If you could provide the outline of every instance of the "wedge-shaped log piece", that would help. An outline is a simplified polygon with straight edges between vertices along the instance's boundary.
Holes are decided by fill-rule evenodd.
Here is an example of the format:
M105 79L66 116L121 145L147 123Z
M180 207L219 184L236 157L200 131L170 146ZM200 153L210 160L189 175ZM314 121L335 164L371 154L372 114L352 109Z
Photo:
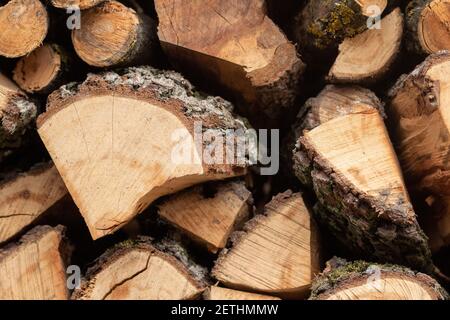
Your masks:
M0 243L5 242L31 224L50 208L63 198L67 194L67 190L58 172L52 163L46 163L37 165L25 173L21 173L7 180L0 183Z
M179 193L170 197L159 206L159 213L162 218L168 221L189 235L195 240L205 245L211 252L215 253L219 250L225 247L230 236L233 231L244 223L249 217L252 195L246 188L243 182L228 182L215 186L215 195L205 195L203 187L199 186Z
M450 295L442 288L436 280L425 274L413 271L407 268L396 265L383 265L362 261L348 262L342 259L334 258L327 263L327 267L321 275L315 279L310 300L448 300Z
M10 58L14 58L26 55L42 44L47 34L49 23L48 15L45 6L38 0L11 0L2 7L0 7L0 30L2 30L0 34L0 55Z
M100 67L123 66L129 66L151 62L158 49L157 47L156 24L151 18L141 13L139 13L117 1L106 1L96 6L82 12L81 15L80 28L72 30L72 41L75 51L82 60L92 66Z
M318 273L320 267L319 254L319 242L316 227L303 201L301 194L294 194L289 191L275 197L265 208L265 213L256 217L246 224L244 232L236 233L233 245L229 250L225 249L217 261L211 274L227 287L254 292L261 292L282 297L303 297L308 294L313 277Z
M63 300L68 299L69 295L66 283L65 263L69 252L64 242L64 228L60 226L53 228L46 226L38 226L29 232L16 244L10 245L0 250L0 300Z
M319 222L325 226L354 254L373 257L382 260L407 265L419 270L432 271L431 254L427 243L427 239L417 222L416 216L407 193L399 164L379 110L369 105L362 104L357 108L348 104L349 111L308 131L300 138L294 151L294 171L303 184L312 185L319 201L316 207L315 214Z
M128 241L120 244L104 253L88 271L86 276L82 281L80 289L75 289L71 299L86 300L185 300L194 299L201 295L206 287L204 276L207 272L186 258L187 254L181 246L175 250L185 258L183 262L171 255L155 248L148 239L141 238L136 241ZM173 243L169 246L173 249Z
M98 4L105 1L106 0L51 0L51 4L55 7L64 9L76 7L80 8L82 10L90 8L97 5Z
M205 78L216 82L232 91L247 102L250 109L246 111L258 116L262 113L271 118L277 118L286 108L291 106L295 99L304 65L297 55L295 47L267 16L264 0L223 1L217 0L206 0L196 1L184 0L175 2L170 0L156 0L155 4L159 19L158 33L163 49L174 64L185 71L197 76L201 75ZM195 19L191 18L195 12Z
M205 300L280 300L279 298L270 296L234 290L215 286L211 286L210 288L206 290L203 296Z
M201 182L224 179L245 174L247 161L242 157L235 157L233 139L241 141L239 134L233 135L234 129L243 132L246 128L242 121L235 119L230 111L233 106L219 97L206 97L195 91L191 85L177 73L161 71L148 67L126 69L123 74L110 72L99 75L90 75L86 81L79 85L72 84L61 88L50 96L46 113L38 118L38 131L69 191L84 217L94 239L112 233L141 212L156 199Z
M434 53L443 50L450 50L450 35L448 31L448 26L450 22L450 0L413 0L415 1L410 1L406 10L408 33L408 48L418 53L426 55Z
M400 9L398 8L381 20L381 28L376 28L368 30L352 38L346 38L339 47L339 54L327 77L333 82L346 83L356 83L365 84L379 80L385 76L392 66L400 52L403 34L403 16Z
M35 104L29 100L25 94L10 80L0 73L0 163L6 157L10 155L24 144L26 135L30 128L34 125L37 113L37 108Z

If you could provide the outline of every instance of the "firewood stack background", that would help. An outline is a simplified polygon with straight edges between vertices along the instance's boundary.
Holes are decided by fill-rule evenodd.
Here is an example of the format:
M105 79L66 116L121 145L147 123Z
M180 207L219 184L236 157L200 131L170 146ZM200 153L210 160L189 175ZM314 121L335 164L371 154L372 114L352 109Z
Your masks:
M450 277L450 52L450 0L288 0L284 1L266 0L2 0L0 10L0 299L142 299L277 300L282 299L357 300L361 299L440 300L449 299ZM255 152L247 133L255 133L260 152Z

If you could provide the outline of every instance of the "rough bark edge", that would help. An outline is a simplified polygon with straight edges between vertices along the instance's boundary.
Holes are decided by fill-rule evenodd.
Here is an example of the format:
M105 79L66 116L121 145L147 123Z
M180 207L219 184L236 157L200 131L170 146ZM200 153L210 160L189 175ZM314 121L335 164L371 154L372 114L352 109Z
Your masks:
M366 76L357 78L338 78L331 74L331 68L329 73L326 78L328 82L332 83L341 84L356 84L369 86L373 85L382 80L386 78L393 70L395 66L397 61L401 58L402 54L402 49L404 40L405 29L404 24L405 20L404 15L399 8L398 8L402 23L401 31L399 39L394 46L394 53L382 68L378 70L373 74L367 74ZM334 63L332 67L334 67Z
M20 148L25 142L27 137L27 133L34 127L34 123L37 116L38 109L35 103L28 99L26 95L20 92L15 93L10 93L7 97L6 107L0 111L0 163L8 156L14 153L14 151Z
M6 175L4 177L0 182L0 189L6 187L11 184L15 181L21 178L23 178L31 176L35 176L40 174L54 166L53 162L51 161L47 161L49 162L43 162L35 164L28 170L26 171L16 171L10 172Z
M374 272L376 268L381 271L381 275L399 275L409 277L413 282L418 282L423 286L429 287L424 289L437 300L446 300L450 299L448 294L439 284L436 280L425 274L411 270L405 267L396 265L371 263L363 261L346 262L348 261L335 257L327 263L327 268L315 280L312 287L312 293L309 300L323 300L344 288L347 288L367 280Z
M184 78L178 73L171 71L163 71L147 66L129 68L116 72L108 72L97 74L89 74L86 80L81 83L69 83L51 94L48 99L46 112L38 117L37 124L38 128L54 114L71 104L84 98L102 95L120 96L145 101L169 111L179 118L190 132L194 134L193 122L202 121L204 131L212 129L224 135L230 129L246 131L249 126L246 119L240 118L233 114L233 105L220 97L207 96L195 90L191 83ZM214 173L233 173L238 176L244 174L246 167L250 164L247 160L244 164L237 163L233 164L208 165L206 171Z
M421 15L423 10L427 5L433 1L431 0L410 0L406 8L406 25L407 29L406 36L406 47L408 51L424 56L430 54L426 49L422 47L421 42L419 39L418 31L420 20Z
M95 285L96 275L110 266L118 259L128 253L134 250L139 250L148 252L150 256L156 256L160 257L172 265L189 279L190 283L200 291L199 296L205 290L209 284L209 280L207 276L207 272L204 268L192 261L184 247L180 244L171 240L164 240L158 243L153 242L153 238L141 236L134 240L128 240L118 244L109 249L93 262L93 266L88 269L81 282L80 288L75 290L70 299L77 300L85 297L89 298L91 292Z
M319 202L313 211L314 215L319 223L330 230L332 234L354 253L363 257L373 257L378 260L406 265L424 272L431 273L435 271L431 257L431 252L428 246L428 239L418 224L411 204L405 199L398 198L398 203L387 206L383 199L387 199L389 195L388 190L377 198L362 193L343 177L334 172L330 163L314 150L306 138L301 137L294 152L294 171L302 183L313 187Z
M235 288L246 291L256 289L254 288L245 286L220 280L220 277L222 265L227 258L228 253L232 251L237 246L242 242L246 240L253 230L259 226L263 222L270 218L270 213L266 208L263 213L257 215L246 223L241 231L235 231L230 237L230 247L223 249L216 260L211 272L211 276L226 285L230 286L230 288ZM259 293L278 296L279 295L289 297L293 297L297 296L297 289L299 292L301 288L289 288L278 290L258 290L254 291ZM291 190L288 190L273 197L271 201L288 199L299 193L295 193ZM314 218L310 215L312 220Z
M73 249L68 241L65 234L67 228L61 225L53 227L46 225L41 225L35 227L28 232L19 239L16 243L12 243L8 244L2 248L0 248L0 264L2 260L14 254L19 250L21 246L29 244L37 241L47 234L49 232L56 231L59 235L60 241L58 250L59 250L63 264L67 266L70 262L70 260Z
M79 4L73 4L79 6L80 9L83 10L88 9L97 5L107 0L91 0L92 3L89 5L80 6ZM51 4L51 5L57 8L62 9L66 9L73 5L69 4L65 4L67 5L57 4L61 2L61 1L50 0ZM67 1L67 2L71 2L71 1ZM73 1L73 2L77 2L75 1Z

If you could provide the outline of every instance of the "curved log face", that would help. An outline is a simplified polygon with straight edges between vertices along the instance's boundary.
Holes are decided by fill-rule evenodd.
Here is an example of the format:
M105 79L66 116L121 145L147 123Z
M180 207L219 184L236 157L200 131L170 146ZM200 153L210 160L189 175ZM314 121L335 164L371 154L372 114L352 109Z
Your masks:
M78 7L82 10L84 10L95 6L102 2L106 1L104 0L51 0L51 4L56 7L66 9L72 7Z
M16 58L27 54L40 46L47 34L49 24L47 11L42 3L38 0L11 0L4 6L0 8L0 30L3 30L0 34L0 55L10 58Z
M92 236L97 238L113 232L122 226L156 199L200 182L227 178L245 174L245 165L205 162L204 148L208 148L208 143L195 136L196 122L201 122L205 129L217 129L219 133L226 129L245 129L242 124L234 119L226 107L227 103L212 97L201 99L196 97L179 84L186 85L180 75L172 73L165 74L150 68L130 69L123 76L113 73L90 77L84 84L72 91L73 96L67 97L66 87L55 93L50 100L47 113L39 118L38 131L90 229ZM188 108L197 108L199 115L190 115ZM164 95L165 88L169 94L177 91L182 97ZM225 150L224 140L217 148ZM147 76L147 83L137 83Z

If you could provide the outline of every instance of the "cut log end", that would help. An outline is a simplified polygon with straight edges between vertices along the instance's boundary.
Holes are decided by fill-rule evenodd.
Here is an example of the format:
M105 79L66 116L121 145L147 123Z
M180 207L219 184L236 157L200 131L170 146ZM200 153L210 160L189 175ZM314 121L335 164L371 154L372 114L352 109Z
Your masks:
M241 300L239 301L246 300L262 301L265 300L280 300L279 298L270 296L240 291L214 286L212 286L206 290L203 296L205 300L229 300L234 301Z
M4 6L0 8L0 30L2 30L0 38L0 55L10 58L14 58L23 56L29 53L42 44L43 41L47 34L49 23L48 14L43 4L38 0L11 0Z
M341 259L335 258L327 264L327 269L314 282L312 294L310 299L315 300L447 300L449 297L446 291L433 279L427 275L415 272L400 266L374 264L362 261L357 261L349 263Z
M262 113L272 119L280 116L284 109L292 105L296 97L301 75L305 67L297 54L295 47L280 30L266 15L264 0L251 1L247 0L232 4L218 0L210 0L203 2L184 0L173 6L169 0L156 0L155 4L159 19L158 33L163 49L176 66L198 78L200 73L205 79L214 80L232 92L239 98L249 104L250 110L243 110L256 116ZM188 19L192 12L196 12L196 19ZM214 26L215 31L208 30L207 25Z
M96 6L81 13L81 28L72 30L72 41L75 49L79 57L91 66L102 67L121 66L135 64L140 64L151 61L156 49L155 44L156 30L156 26L150 18L137 13L132 9L116 1L106 1Z
M162 218L168 221L200 243L206 246L208 250L214 253L225 247L229 238L231 233L245 222L249 217L251 200L251 193L247 190L242 182L230 182L217 185L213 196L205 196L203 193L203 187L199 186L170 197L165 202L159 206L159 213Z
M418 1L411 1L407 9L408 21L408 27L410 35L409 40L409 48L423 54L431 54L443 50L450 50L450 36L448 30L448 26L450 22L450 0L420 0Z
M37 165L27 172L19 174L7 181L3 181L0 185L0 243L5 242L17 234L37 219L51 207L63 198L67 194L67 190L56 169L51 163Z
M206 288L207 282L191 272L190 268L171 255L155 248L148 239L143 238L136 241L126 241L109 250L99 258L94 266L88 270L86 277L82 282L81 288L74 291L71 299L84 300L190 300L199 297Z
M351 104L346 106L352 110L345 115L324 123L303 135L299 140L294 155L294 169L298 178L304 183L312 185L319 201L315 214L319 222L325 226L350 250L355 254L376 257L381 260L407 265L420 270L429 271L433 269L426 237L418 224L405 187L399 164L379 110L365 105L364 110L353 110Z
M23 236L19 243L10 245L0 251L0 300L67 300L69 294L66 282L65 264L67 259L68 252L64 242L64 228L60 227L52 228L48 226L38 226Z
M172 72L162 72L149 67L127 69L121 74L110 72L99 75L90 75L83 84L65 86L50 96L46 113L38 118L38 131L64 180L74 200L84 217L94 239L116 231L158 198L199 183L244 175L248 164L246 159L216 158L212 155L221 153L234 155L233 150L226 151L230 145L222 134L229 129L245 132L246 128L243 122L234 118L231 104L219 98L202 96L179 74ZM207 131L214 134L209 138L202 134ZM231 138L238 139L237 134Z
M352 38L346 38L339 47L339 54L328 75L329 80L333 82L344 83L354 83L365 84L372 83L384 77L390 69L398 56L400 51L403 35L403 16L400 9L398 8L381 20L381 28L376 28L368 30Z
M97 5L100 3L106 1L104 0L51 0L51 3L54 7L64 9L73 8L77 7L82 10L88 9Z
M25 57L22 57L17 63L13 72L13 79L23 91L30 93L47 94L49 93L61 85L64 81L63 76L68 67L69 62L68 57L64 50L60 46L53 44L45 44L35 50Z
M307 295L313 278L320 268L319 243L316 227L304 203L301 195L289 192L277 196L266 206L264 215L257 216L245 225L245 232L236 234L231 250L225 249L217 261L211 275L228 287L255 292L260 292L282 297L303 297Z

